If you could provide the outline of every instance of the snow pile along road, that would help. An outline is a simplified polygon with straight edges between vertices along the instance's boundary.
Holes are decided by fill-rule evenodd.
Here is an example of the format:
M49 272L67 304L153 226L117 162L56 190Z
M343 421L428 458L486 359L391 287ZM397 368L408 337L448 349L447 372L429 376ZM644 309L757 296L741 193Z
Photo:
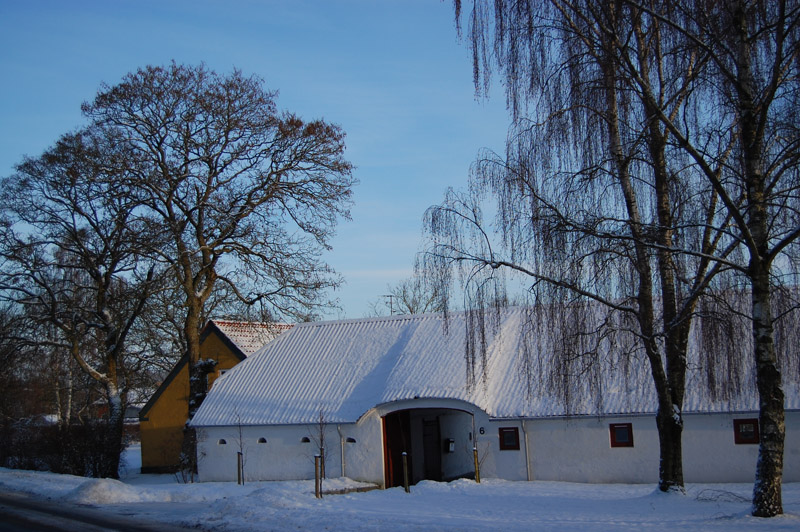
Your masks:
M598 485L551 482L515 482L487 479L480 484L467 480L442 483L426 481L412 487L410 495L399 488L314 498L314 481L254 482L242 486L231 483L182 484L170 475L139 475L136 460L137 447L129 451L129 466L121 481L15 470L0 469L0 490L24 492L67 503L99 507L110 515L124 514L144 520L214 531L286 531L311 530L386 531L528 531L532 530L590 532L657 530L747 532L758 530L795 532L800 529L800 483L784 484L784 515L773 519L760 519L749 516L751 484L689 485L686 495L660 493L651 485ZM340 490L363 485L347 479L333 479L324 481L325 490Z

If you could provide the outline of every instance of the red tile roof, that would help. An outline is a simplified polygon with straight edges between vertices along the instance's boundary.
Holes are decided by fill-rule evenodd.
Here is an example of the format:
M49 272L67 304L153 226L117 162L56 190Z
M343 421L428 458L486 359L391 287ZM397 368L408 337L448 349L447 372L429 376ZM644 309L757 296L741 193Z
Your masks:
M246 356L250 356L262 346L282 333L292 328L294 324L274 323L244 322L240 321L220 320L214 319L213 322L221 332L231 340Z

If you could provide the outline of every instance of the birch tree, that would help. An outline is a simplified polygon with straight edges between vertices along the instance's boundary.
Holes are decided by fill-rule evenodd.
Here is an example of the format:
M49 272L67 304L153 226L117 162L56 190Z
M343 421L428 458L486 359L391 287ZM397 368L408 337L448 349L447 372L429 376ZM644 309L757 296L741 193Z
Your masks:
M496 3L493 13L485 2L473 2L468 38L474 52L475 84L479 94L488 92L490 75L496 65L502 75L513 122L505 155L485 154L474 164L469 194L449 192L443 204L428 211L425 222L431 239L426 268L446 287L457 270L472 306L484 307L487 298L503 301L504 294L486 288L504 270L532 280L533 309L577 313L604 313L605 318L562 316L562 359L592 366L603 355L589 339L629 328L638 339L636 349L644 353L658 398L656 418L660 441L659 486L663 491L683 489L681 446L683 402L689 330L698 299L722 266L705 258L711 253L726 256L736 249L719 230L709 228L708 220L721 219L716 196L670 147L668 129L652 119L653 110L627 88L619 61L619 41L630 44L631 63L656 84L662 109L674 116L682 113L698 60L690 54L677 54L656 20L646 19L611 2L565 3ZM491 237L489 223L483 219L481 204L487 194L497 199L496 238ZM581 376L585 370L569 368L570 361L561 370ZM678 246L694 251L690 256L675 255ZM480 348L480 341L467 344ZM469 361L481 354L468 354Z
M758 392L760 441L753 498L753 515L767 517L782 514L781 485L785 431L782 379L774 344L773 294L775 287L795 281L797 271L794 257L800 232L800 177L798 170L800 135L797 110L800 78L800 3L793 1L740 0L722 3L678 2L671 11L657 5L630 2L631 7L659 20L701 56L707 65L702 76L697 76L693 96L704 109L689 120L662 112L648 83L626 60L621 61L635 88L655 111L654 115L708 181L728 214L732 234L742 249L741 261L728 261L728 266L747 278L751 295L751 319ZM718 139L730 146L729 150L713 149Z
M780 474L783 445L783 401L780 372L774 355L770 287L785 282L771 270L777 261L790 283L794 274L789 250L797 240L797 6L795 2L565 2L554 0L539 5L531 2L497 3L473 2L469 27L478 92L488 90L492 67L499 66L521 142L502 159L478 166L476 191L492 191L500 196L500 226L512 259L501 261L486 235L475 201L457 198L430 212L429 225L437 235L439 264L473 264L468 279L478 279L478 270L509 268L581 297L603 302L597 286L624 286L625 276L609 276L612 255L627 259L632 267L628 282L636 290L629 298L659 395L658 423L665 462L663 431L668 412L659 381L666 380L674 412L679 412L686 337L696 299L717 273L740 272L751 284L754 349L761 403L761 445L755 484L753 514L764 516L780 514ZM474 228L469 248L456 238L455 222ZM625 207L620 216L608 216L604 201L616 189L622 193L610 202ZM597 195L597 167L614 177ZM649 325L655 308L662 309L660 332ZM666 366L659 372L656 345L664 345ZM625 311L625 296L604 301ZM539 262L529 269L530 247L537 249ZM542 263L566 270L567 275L542 268ZM628 237L627 248L609 242ZM540 110L526 123L525 111ZM447 236L461 248L447 247ZM481 253L475 253L475 243L484 243Z

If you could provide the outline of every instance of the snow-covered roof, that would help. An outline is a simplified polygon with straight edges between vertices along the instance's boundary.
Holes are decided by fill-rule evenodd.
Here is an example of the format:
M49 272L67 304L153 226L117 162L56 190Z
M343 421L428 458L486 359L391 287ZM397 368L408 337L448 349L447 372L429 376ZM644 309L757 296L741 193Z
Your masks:
M222 333L236 345L246 356L250 356L265 344L273 339L279 334L292 328L293 324L248 322L214 319L212 321Z
M523 309L508 309L500 314L496 327L487 328L485 361L478 357L471 386L465 352L467 313L451 314L448 320L437 314L402 316L299 324L257 351L216 382L191 423L196 426L314 423L322 411L328 422L354 422L376 405L400 400L427 399L451 399L469 402L496 418L655 412L656 402L648 364L639 353L609 358L595 368L566 368L576 374L577 386L566 395L551 376L554 359L550 336L530 328L530 314ZM684 412L748 411L758 409L753 375L743 375L734 394L711 393L706 385L707 376L690 363ZM797 386L787 391L787 408L799 407ZM609 338L609 351L622 350L620 338Z

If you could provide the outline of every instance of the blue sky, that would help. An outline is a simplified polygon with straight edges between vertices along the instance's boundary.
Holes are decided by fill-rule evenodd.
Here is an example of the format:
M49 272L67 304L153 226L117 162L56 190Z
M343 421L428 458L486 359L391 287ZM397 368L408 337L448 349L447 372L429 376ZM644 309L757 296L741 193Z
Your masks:
M327 262L346 278L346 284L335 293L344 309L327 317L362 317L388 288L411 274L415 254L419 251L424 209L441 201L447 187L464 188L470 165L481 148L503 150L507 123L504 95L498 86L489 101L475 100L469 49L457 40L451 2L432 0L259 1L255 0L185 1L118 0L92 1L0 1L0 174L6 177L24 155L38 155L62 134L82 124L80 103L92 99L102 81L113 85L126 73L146 64L203 63L223 73L235 67L263 78L268 88L279 90L278 106L308 119L321 117L342 126L347 133L347 158L357 166L352 221L341 223Z

